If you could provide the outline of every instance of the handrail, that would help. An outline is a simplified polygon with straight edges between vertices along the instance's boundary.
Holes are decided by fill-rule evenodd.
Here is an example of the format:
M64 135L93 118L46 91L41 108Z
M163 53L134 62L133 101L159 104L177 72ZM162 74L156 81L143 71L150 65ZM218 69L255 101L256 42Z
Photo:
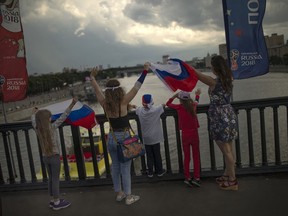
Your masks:
M288 171L287 160L288 162L288 155L282 152L288 152L287 138L288 136L288 97L278 97L274 98L240 101L231 102L237 114L239 122L239 138L235 141L236 169L237 175L256 173L262 173ZM34 188L45 187L47 179L47 176L42 159L42 153L38 143L31 141L35 134L30 121L13 123L0 124L1 143L0 148L4 155L0 161L0 191L12 189ZM79 127L70 126L64 123L59 130L61 147L63 158L64 178L61 180L63 185L69 186L78 185L111 184L111 176L109 158L105 136L105 124L107 124L107 120L105 115L101 114L96 116L97 120L100 125L101 136L103 145L104 158L104 162L106 169L106 173L101 176L97 162L97 155L92 151L92 167L94 171L94 176L88 176L86 170L86 162L83 157L83 151L80 139ZM161 117L164 137L163 150L164 163L168 173L162 180L166 180L178 178L183 178L183 164L182 149L179 129L177 124L178 118L176 111L166 107L164 112ZM215 176L221 173L224 165L223 160L217 154L217 148L214 148L214 144L209 135L207 128L202 128L207 139L206 147L210 150L205 156L205 160L210 160L210 166L202 167L201 172L201 176ZM78 174L78 178L71 178L69 171L69 163L65 146L65 134L64 130L71 130ZM146 165L145 157L141 157L140 164L136 165L134 160L132 172L134 181L146 181ZM209 104L198 105L197 111L200 125L208 125L208 120L207 115ZM138 118L134 111L128 114L130 120L135 122L134 127L136 127L141 138L141 126ZM95 148L92 132L93 131L89 130L90 146L91 150ZM37 176L39 171L35 167L37 163L41 163L37 167L42 170L42 179ZM9 145L12 145L13 152L10 151ZM200 143L200 148L205 144ZM176 135L171 136L171 132ZM172 117L173 122L169 121ZM12 167L15 162L16 166Z

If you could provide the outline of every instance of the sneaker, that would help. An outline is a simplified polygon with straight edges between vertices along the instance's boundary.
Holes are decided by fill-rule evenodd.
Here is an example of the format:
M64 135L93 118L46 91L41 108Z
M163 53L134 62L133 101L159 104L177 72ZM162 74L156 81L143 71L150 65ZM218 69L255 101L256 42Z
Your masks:
M140 199L140 196L134 195L130 195L128 196L127 196L125 201L126 205L130 205L136 202Z
M72 204L68 201L63 199L60 199L60 201L58 205L54 204L53 205L53 210L58 210L66 208L70 206Z
M201 185L201 184L200 180L192 179L190 181L191 184L197 187L200 187Z
M122 193L123 194L120 194L116 196L116 200L117 202L121 202L125 197L126 199L126 194Z
M192 187L191 180L186 179L185 178L184 183L190 187Z
M50 201L49 204L49 208L53 208L54 204L54 201ZM62 200L64 199L60 199L60 201Z
M158 177L162 177L167 171L164 169L163 168L162 172L158 173L157 175Z
M149 178L153 178L154 174L153 176L153 172L148 172L147 175Z

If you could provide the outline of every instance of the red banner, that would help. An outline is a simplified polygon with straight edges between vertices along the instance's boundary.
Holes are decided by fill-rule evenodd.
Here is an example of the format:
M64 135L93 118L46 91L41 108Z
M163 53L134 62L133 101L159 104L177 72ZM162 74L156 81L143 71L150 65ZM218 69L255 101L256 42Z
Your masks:
M28 84L28 78L26 66L25 48L24 43L24 39L21 21L19 5L19 0L0 0L0 85L2 85L3 101L5 102L9 102L21 100L26 97L26 91Z

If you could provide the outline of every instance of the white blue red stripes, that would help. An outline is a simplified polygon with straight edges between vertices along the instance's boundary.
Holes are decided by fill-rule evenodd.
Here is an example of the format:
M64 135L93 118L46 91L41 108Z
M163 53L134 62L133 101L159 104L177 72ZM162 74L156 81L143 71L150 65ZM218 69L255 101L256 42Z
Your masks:
M73 107L65 122L66 122L75 126L80 126L89 129L93 128L97 123L95 118L95 114L94 110L89 107L89 106L78 101ZM67 101L62 102L51 105L44 108L50 110L52 114L52 120L55 120L60 117L60 115L64 112L71 102L71 100L67 100Z
M186 63L178 59L169 59L168 64L161 64L151 63L150 69L157 75L168 88L175 92L175 91L179 89L184 91L191 92L195 87L197 83L198 79L194 69Z

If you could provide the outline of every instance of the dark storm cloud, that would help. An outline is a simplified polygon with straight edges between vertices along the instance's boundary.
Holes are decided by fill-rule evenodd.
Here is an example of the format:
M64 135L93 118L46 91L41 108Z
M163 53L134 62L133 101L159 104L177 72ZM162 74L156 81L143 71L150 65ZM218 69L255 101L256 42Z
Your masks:
M180 0L176 1L170 0L165 1L159 1L158 4L153 4L154 1L134 1L130 4L128 4L124 11L125 15L134 20L138 22L152 24L167 27L173 22L177 22L181 26L186 28L197 29L213 28L217 29L223 27L222 3L218 0L210 1L202 1Z
M173 1L175 0L157 1L157 4L152 4L156 1L143 1L137 0L129 4L124 11L125 15L138 22L144 23L148 23L161 26L169 26L172 22L176 22L182 27L194 29L205 29L209 28L218 29L223 29L223 17L222 0L209 0L201 1L181 0ZM270 34L273 27L285 25L288 26L288 18L287 14L288 8L288 4L287 0L266 0L266 11L264 19L264 32L265 30L265 26ZM158 16L155 16L156 12Z
M30 74L56 72L60 71L65 67L83 68L102 64L105 68L109 64L114 67L121 66L131 66L148 61L160 61L163 54L167 54L187 60L196 57L203 57L208 53L218 52L218 44L225 42L222 5L222 0L144 0L134 0L127 4L119 0L87 0L80 2L76 0L20 0L21 15L23 24L27 58L28 70ZM273 33L284 34L286 41L288 34L288 18L287 14L288 8L287 0L267 0L266 11L263 22L264 33L269 36ZM180 32L182 37L188 34L193 38L188 41L178 38L177 28L171 28L175 23L182 28ZM155 36L153 27L169 41L176 42L173 44L163 43L159 35ZM208 39L195 44L195 37L191 32L197 32L196 37ZM191 43L186 46L186 42Z

